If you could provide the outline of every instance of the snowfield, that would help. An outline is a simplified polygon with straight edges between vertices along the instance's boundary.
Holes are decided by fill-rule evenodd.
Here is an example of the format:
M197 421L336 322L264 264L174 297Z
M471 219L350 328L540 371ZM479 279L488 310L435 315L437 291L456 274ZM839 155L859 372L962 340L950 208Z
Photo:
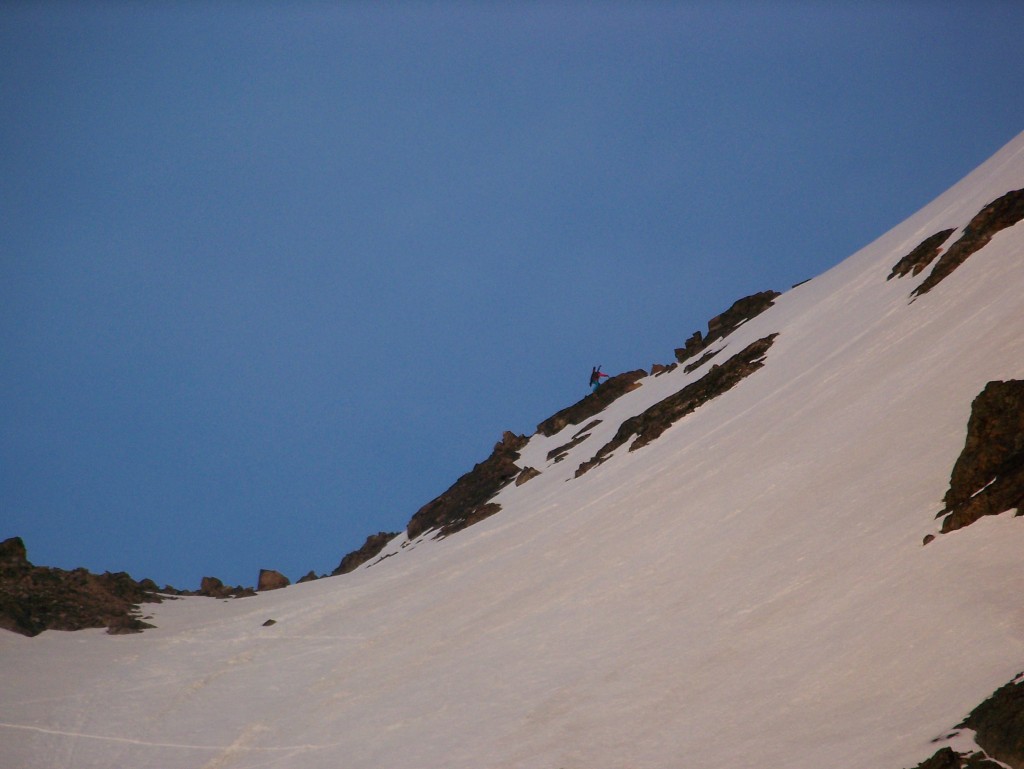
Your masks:
M963 227L987 202L1024 185L1024 133L978 170L899 226L828 272L781 295L772 307L717 344L723 350L698 370L652 377L597 416L602 422L560 462L547 461L548 451L569 442L583 424L531 439L518 463L542 474L497 496L502 512L446 539L394 540L381 558L349 574L239 600L188 598L142 607L157 629L130 636L49 631L34 639L0 632L0 765L6 769L160 768L433 769L666 769L699 763L702 768L899 769L917 764L949 742L942 741L972 708L1024 669L1024 520L1006 512L922 544L941 524L935 519L964 439L972 400L990 380L1024 378L1024 222L1002 232L929 293L911 301L910 293L927 275L886 280L894 264L929 235L948 227ZM609 441L623 421L684 387L752 342L778 332L763 368L635 452L625 444L604 464L575 479L575 469Z

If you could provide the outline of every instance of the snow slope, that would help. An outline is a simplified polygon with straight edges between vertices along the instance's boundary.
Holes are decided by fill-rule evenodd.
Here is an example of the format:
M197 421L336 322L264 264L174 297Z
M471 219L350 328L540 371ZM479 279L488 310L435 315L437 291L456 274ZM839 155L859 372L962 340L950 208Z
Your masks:
M622 421L700 377L710 366L651 377L600 415L602 423L559 464L545 458L582 427L530 439L519 463L543 474L499 493L502 512L444 540L394 541L384 560L351 573L241 600L184 599L146 607L158 629L113 638L98 631L0 637L0 765L6 769L279 767L370 769L584 769L752 766L802 768L898 769L926 759L970 709L1024 668L1024 521L1010 513L985 519L924 546L963 443L971 401L991 379L1024 378L1024 224L1003 231L930 293L910 302L910 292L925 276L886 281L892 266L927 236L945 227L962 227L989 201L1024 184L1024 133L979 169L910 219L828 272L780 296L774 306L720 342L719 363L756 339L779 332L763 368L638 451L622 446L609 461L575 480L573 471L609 440Z

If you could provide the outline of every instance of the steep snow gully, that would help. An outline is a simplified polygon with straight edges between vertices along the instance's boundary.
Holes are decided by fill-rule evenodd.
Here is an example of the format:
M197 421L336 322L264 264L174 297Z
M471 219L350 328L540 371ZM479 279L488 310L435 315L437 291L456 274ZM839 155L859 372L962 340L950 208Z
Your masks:
M278 767L373 769L665 769L678 766L891 769L907 767L1024 766L1022 714L1024 655L1021 384L1024 366L1024 133L977 170L899 226L822 275L781 294L761 294L746 313L722 315L678 351L676 363L630 373L548 420L530 437L506 434L492 456L419 512L405 533L377 538L347 573L237 600L185 597L145 606L151 630L112 638L101 630L0 635L0 766L13 769Z

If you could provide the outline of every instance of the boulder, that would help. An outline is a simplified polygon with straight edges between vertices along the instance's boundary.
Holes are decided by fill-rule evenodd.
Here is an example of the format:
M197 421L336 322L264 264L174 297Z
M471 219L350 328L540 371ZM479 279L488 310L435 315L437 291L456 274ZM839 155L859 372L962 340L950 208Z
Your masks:
M287 577L275 570L265 569L260 569L256 591L261 592L279 589L289 586L291 583Z

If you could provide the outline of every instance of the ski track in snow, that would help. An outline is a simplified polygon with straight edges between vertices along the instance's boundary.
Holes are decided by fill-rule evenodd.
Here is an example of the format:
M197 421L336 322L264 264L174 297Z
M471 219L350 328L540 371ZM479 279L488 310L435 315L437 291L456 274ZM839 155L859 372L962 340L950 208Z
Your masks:
M0 722L0 728L26 731L55 736L123 744L153 748L168 748L212 752L256 752L277 753L300 752L338 748L341 743L314 745L308 744L277 746L248 746L243 743L253 735L267 728L258 725L254 726L230 745L203 745L149 741L115 736L91 734L53 729L38 726Z

